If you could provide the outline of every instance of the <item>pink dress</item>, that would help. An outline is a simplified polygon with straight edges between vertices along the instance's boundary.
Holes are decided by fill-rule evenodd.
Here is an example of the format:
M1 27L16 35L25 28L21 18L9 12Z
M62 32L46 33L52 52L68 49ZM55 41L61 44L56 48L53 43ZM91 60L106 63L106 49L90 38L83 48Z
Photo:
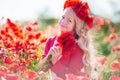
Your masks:
M52 66L50 68L57 76L62 78L65 79L65 74L70 74L71 73L76 75L80 75L78 76L82 75L83 77L84 73L80 71L82 70L80 69L83 69L83 60L82 62L83 53L82 49L76 44L78 43L76 43L73 49L67 51L65 50L62 51L62 57ZM43 59L48 53L49 49L53 46L54 42L56 39L56 37L52 37L54 38L49 38L46 43L43 56L42 55Z

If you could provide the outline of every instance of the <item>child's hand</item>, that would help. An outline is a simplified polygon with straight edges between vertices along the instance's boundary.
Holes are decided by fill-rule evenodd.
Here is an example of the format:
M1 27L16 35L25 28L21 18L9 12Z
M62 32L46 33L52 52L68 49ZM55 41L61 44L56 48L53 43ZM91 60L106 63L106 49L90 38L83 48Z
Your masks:
M62 53L62 48L58 46L55 46L51 47L51 48L49 52L49 54L53 55L52 56L51 60L53 65L54 64L55 64L57 60L58 60Z

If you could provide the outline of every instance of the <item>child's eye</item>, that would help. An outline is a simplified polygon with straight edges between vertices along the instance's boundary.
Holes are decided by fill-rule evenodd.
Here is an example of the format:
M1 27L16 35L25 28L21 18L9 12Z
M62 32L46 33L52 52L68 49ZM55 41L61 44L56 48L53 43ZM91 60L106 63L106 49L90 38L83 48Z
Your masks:
M73 21L69 19L68 22L72 22Z
M62 16L62 20L63 19L66 17Z

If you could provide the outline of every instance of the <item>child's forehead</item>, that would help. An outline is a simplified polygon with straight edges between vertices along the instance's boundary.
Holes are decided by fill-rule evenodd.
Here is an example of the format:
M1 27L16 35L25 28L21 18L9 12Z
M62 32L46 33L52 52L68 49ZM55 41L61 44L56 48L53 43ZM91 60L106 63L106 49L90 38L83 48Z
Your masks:
M72 11L68 9L66 9L65 11L64 9L63 16L66 16L71 18L75 17L72 15L74 15Z
M71 8L68 8L64 9L63 13L72 13L72 12Z

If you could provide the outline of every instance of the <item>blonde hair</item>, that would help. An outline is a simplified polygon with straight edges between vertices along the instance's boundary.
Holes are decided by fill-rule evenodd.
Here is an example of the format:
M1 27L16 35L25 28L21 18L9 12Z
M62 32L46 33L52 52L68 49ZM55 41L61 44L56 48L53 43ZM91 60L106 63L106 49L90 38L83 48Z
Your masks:
M76 21L75 25L75 29L74 30L76 35L78 35L77 44L78 42L79 47L83 50L84 54L83 57L84 71L86 72L87 76L91 78L95 77L96 76L92 74L94 74L93 71L94 69L92 60L93 62L94 60L92 59L96 59L92 57L95 57L93 56L94 52L94 51L93 47L91 43L92 43L91 40L88 29L88 25L82 20L77 17L75 13L72 9L73 8L68 7L70 8L67 8L71 10L71 13L73 13L73 15L75 18L75 23Z

